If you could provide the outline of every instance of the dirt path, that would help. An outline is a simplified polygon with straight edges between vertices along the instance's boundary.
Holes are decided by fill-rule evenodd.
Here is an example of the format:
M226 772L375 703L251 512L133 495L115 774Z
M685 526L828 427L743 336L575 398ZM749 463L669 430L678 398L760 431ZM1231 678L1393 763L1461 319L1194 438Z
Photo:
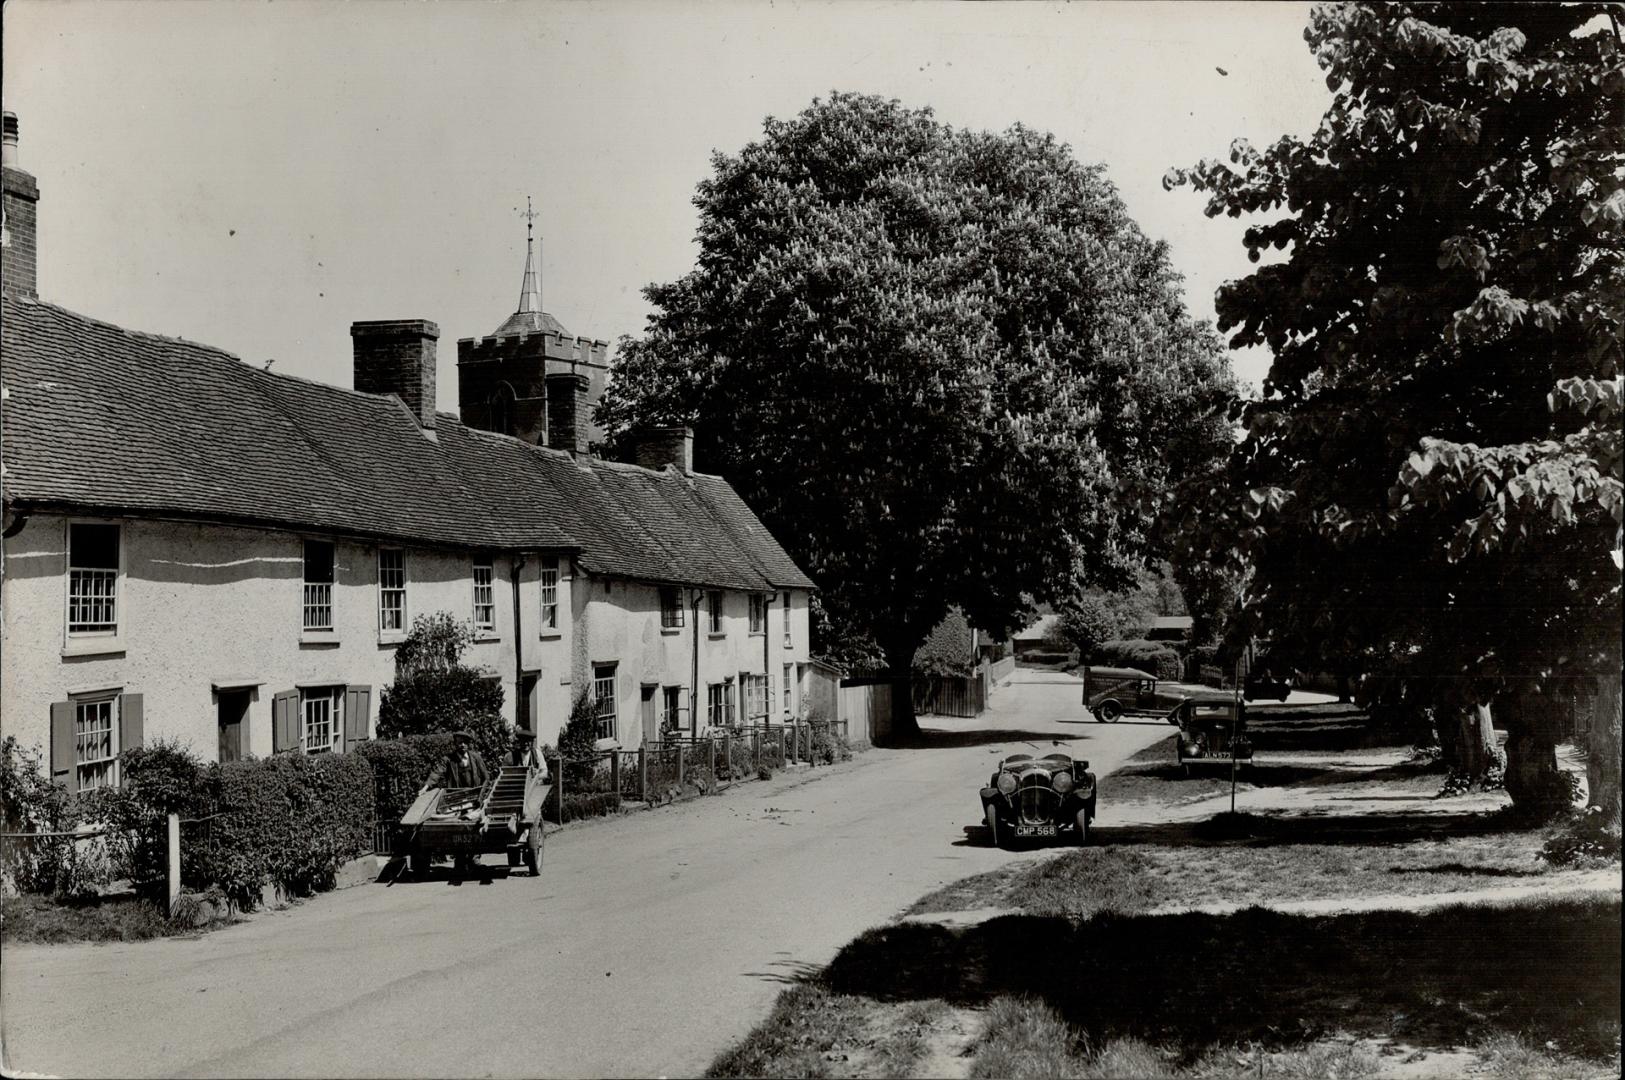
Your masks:
M122 945L7 948L0 983L6 1063L12 1069L83 1076L626 1076L695 1074L766 1014L785 982L826 962L854 935L890 919L924 893L960 877L1043 856L968 844L964 830L980 817L976 794L1001 752L1067 746L1103 773L1170 732L1167 724L1093 724L1081 712L1077 680L1065 675L1020 673L979 720L940 722L927 749L871 751L850 764L739 787L718 797L557 834L549 839L543 878L499 877L489 886L436 883L357 887L199 938Z

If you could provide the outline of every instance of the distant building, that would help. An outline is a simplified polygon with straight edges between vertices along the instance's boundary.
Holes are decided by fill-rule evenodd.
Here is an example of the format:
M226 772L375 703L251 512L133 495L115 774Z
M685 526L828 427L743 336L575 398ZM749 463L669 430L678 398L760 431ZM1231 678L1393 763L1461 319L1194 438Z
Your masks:
M1184 641L1189 637L1193 624L1193 618L1187 614L1177 616L1157 616L1145 633L1148 640L1177 642Z
M492 337L459 342L459 388L476 399L467 422L435 408L437 326L423 319L353 323L355 391L268 372L211 347L127 330L39 300L35 281L37 183L16 165L16 119L7 114L4 175L3 464L4 545L0 559L3 731L47 751L53 776L71 788L117 782L117 753L160 737L182 741L208 760L287 752L341 752L374 735L380 690L393 680L395 651L417 615L446 610L475 629L468 661L503 683L509 716L554 741L576 697L590 696L600 714L600 734L632 747L667 726L686 730L794 714L808 663L808 580L726 481L692 470L692 433L680 428L649 432L633 466L591 456L590 400L602 386L604 342L570 337L531 300L530 265L519 309Z

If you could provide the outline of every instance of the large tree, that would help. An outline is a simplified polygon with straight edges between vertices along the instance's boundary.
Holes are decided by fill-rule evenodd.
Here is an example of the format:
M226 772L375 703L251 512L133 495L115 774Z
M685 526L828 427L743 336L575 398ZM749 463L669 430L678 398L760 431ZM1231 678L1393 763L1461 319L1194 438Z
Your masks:
M1099 166L1082 165L1054 137L1018 126L999 134L955 129L892 100L838 93L788 120L767 119L762 138L735 155L718 154L697 193L699 262L688 276L645 290L655 310L643 338L623 341L600 418L616 440L647 424L694 424L700 466L727 476L821 586L832 636L868 635L897 678L907 678L916 648L952 604L989 632L1012 630L1028 603L1071 595L1085 582L1121 584L1145 555L1149 523L1171 481L1222 446L1231 379L1214 333L1188 320L1164 247L1140 233ZM906 736L914 727L909 693L900 693L894 733Z
M1509 731L1507 787L1517 802L1550 810L1568 799L1552 753L1571 699L1599 689L1598 746L1617 761L1620 653L1619 400L1625 272L1622 250L1625 76L1616 17L1606 5L1357 4L1317 6L1305 34L1335 96L1318 129L1306 139L1286 137L1261 152L1237 140L1227 163L1209 160L1167 178L1208 193L1208 214L1269 214L1244 235L1252 259L1273 246L1290 254L1221 289L1217 310L1234 346L1265 344L1275 353L1262 399L1246 409L1246 435L1208 499L1192 499L1188 533L1199 553L1230 554L1253 569L1244 600L1250 628L1302 649L1302 662L1348 660L1406 681L1410 694L1443 715L1445 732L1484 742L1491 709ZM1618 808L1618 768L1593 791L1593 799Z

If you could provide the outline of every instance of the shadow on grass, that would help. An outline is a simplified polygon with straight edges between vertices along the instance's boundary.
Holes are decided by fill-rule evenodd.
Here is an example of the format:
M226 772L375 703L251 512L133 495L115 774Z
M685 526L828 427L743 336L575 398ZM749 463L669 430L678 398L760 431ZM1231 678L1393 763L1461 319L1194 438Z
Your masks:
M1392 867L1389 872L1396 875L1424 873L1505 878L1523 878L1543 876L1543 870L1523 870L1505 867L1473 865L1458 863L1447 863L1438 865L1411 867Z
M946 998L956 1005L980 1006L1003 994L1041 998L1096 1043L1127 1036L1181 1048L1190 1060L1211 1047L1253 1041L1278 1046L1339 1031L1400 1039L1421 1047L1446 1049L1497 1032L1515 1033L1589 1054L1612 1054L1620 1016L1620 904L1613 900L1551 902L1514 908L1461 907L1423 913L1387 911L1331 916L1290 915L1254 908L1227 915L1099 916L1076 925L1064 918L1007 915L963 930L928 924L902 924L870 931L847 945L816 982L832 991L889 1002Z
M1317 816L1248 814L1244 813L1221 813L1205 820L1116 826L1098 824L1092 831L1092 842L1102 845L1220 846L1267 846L1297 844L1349 844L1368 845L1401 844L1421 840L1490 835L1522 827L1503 815L1480 813L1438 814L1376 814Z

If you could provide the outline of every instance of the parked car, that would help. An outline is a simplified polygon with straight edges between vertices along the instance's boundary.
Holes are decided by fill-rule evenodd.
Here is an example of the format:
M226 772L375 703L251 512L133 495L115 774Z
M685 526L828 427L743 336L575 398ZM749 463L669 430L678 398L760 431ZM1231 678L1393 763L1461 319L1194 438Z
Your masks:
M1180 731L1176 743L1176 756L1187 777L1202 766L1217 766L1225 768L1250 764L1254 751L1246 731L1245 707L1233 701L1228 702L1212 701L1193 702L1180 716Z
M1087 666L1084 670L1083 702L1098 721L1112 723L1126 715L1160 717L1172 724L1179 724L1179 714L1193 701L1227 699L1229 695L1217 690L1210 695L1161 683L1156 676L1139 669Z
M1067 754L1055 753L1037 758L1023 753L1005 756L980 794L987 826L993 843L1005 848L1022 839L1054 839L1069 834L1080 844L1086 843L1095 811L1097 792L1096 779L1086 760L1075 761Z
M1283 702L1287 700L1294 682L1294 674L1289 672L1279 676L1267 668L1251 672L1243 679L1243 691L1245 699L1249 701L1264 698L1274 698Z

